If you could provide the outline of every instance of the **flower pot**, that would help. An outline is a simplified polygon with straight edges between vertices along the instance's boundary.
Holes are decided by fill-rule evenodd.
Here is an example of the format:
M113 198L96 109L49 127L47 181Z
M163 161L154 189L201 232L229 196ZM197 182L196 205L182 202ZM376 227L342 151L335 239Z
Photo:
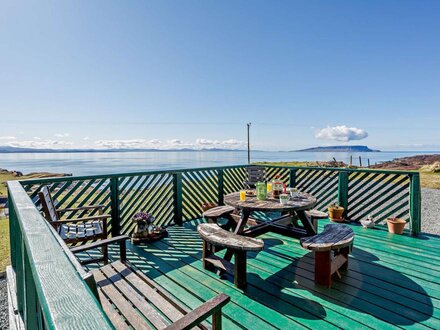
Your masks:
M398 218L388 218L387 221L388 229L390 233L397 234L402 234L404 230L405 224L406 226L406 221L402 219Z
M344 208L339 206L340 207L330 207L328 208L328 212L330 220L337 222L342 222L343 220L343 216Z

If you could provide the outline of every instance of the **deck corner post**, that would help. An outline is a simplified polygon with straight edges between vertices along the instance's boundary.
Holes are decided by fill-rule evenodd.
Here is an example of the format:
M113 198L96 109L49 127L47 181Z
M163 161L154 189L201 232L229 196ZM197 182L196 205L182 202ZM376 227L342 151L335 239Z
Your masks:
M176 225L182 226L183 222L182 201L182 174L181 172L177 172L172 174L173 176L173 187L174 209L174 221Z
M343 218L344 217L345 219L348 213L348 188L349 176L347 171L341 171L339 172L338 185L338 202L340 206L344 208Z
M16 249L17 241L17 237L18 233L17 228L18 224L16 215L15 208L12 201L11 193L8 188L8 199L9 215L8 215L10 231L9 230L10 240L10 254L11 264L14 270L15 270L16 264L16 255L17 247Z
M295 187L296 183L296 175L297 169L295 168L289 168L289 186L293 188Z
M223 205L224 203L224 170L222 169L218 169L218 205Z
M420 177L419 173L414 173L410 175L410 229L412 235L418 235L421 231L421 194Z
M119 178L116 176L110 178L111 208L112 230L111 228L112 237L116 237L116 236L120 235L120 211L119 188Z

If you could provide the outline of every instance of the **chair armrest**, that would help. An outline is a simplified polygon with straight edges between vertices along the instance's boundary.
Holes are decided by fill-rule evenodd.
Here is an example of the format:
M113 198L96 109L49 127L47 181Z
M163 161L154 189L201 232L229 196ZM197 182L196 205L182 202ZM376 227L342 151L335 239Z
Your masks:
M80 222L87 222L97 220L105 220L111 217L111 215L98 215L94 216L80 218L66 219L64 219L55 221L51 222L51 223L55 225L58 224L75 223Z
M92 249L99 248L97 247L107 246L111 244L118 243L125 243L126 240L130 237L126 235L120 235L122 236L118 236L110 238L100 240L90 244L81 245L76 247L71 248L70 250L72 253L76 253L86 251Z
M75 208L67 208L57 209L56 211L60 213L64 213L73 211L88 210L102 209L106 206L104 205L89 205L87 206L83 206Z
M230 301L230 297L223 293L222 293L209 300L197 308L185 315L181 318L166 328L168 330L188 329L192 328L200 323L208 317L216 313L221 312L222 307L226 305Z

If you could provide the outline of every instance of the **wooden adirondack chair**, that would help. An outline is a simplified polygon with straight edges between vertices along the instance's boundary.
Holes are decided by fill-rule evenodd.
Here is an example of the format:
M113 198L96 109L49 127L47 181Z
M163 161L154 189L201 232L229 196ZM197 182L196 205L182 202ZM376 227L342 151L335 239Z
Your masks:
M101 213L105 205L93 205L71 208L57 209L52 198L50 191L49 186L43 186L38 194L44 216L46 219L54 228L66 244L75 244L81 242L104 240L108 238L107 221L112 216ZM99 215L88 216L79 218L67 219L61 219L62 215L68 212L83 211L93 211L98 210ZM102 257L89 259L82 262L84 264L102 261L106 264L108 261L108 248L105 244L101 246L102 250Z
M256 187L256 183L259 182L265 182L266 178L265 173L265 168L260 166L251 166L247 168L248 174L248 180L244 182L244 186L249 189L253 189Z

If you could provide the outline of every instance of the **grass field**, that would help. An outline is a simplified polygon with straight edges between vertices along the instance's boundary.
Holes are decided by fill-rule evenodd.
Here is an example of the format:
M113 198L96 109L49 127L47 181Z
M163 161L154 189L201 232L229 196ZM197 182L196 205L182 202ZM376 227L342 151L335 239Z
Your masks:
M440 173L437 173L425 171L420 171L421 185L424 188L440 189Z
M0 217L0 273L5 271L6 267L6 266L10 264L10 260L9 255L10 255L9 248L9 222L7 218L5 217Z

